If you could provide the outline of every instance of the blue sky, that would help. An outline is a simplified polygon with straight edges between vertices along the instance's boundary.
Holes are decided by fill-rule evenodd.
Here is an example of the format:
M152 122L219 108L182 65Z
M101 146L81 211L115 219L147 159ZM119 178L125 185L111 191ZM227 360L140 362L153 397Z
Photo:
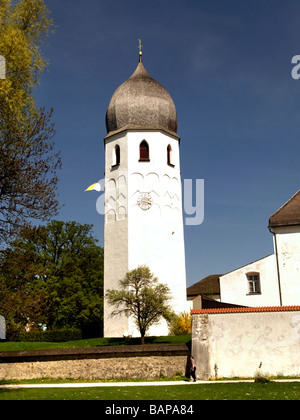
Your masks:
M211 274L223 274L273 252L272 236L267 229L269 217L300 188L299 171L300 131L300 81L291 77L292 57L300 53L299 28L300 2L287 0L206 0L138 0L45 0L56 26L55 34L50 36L43 51L50 63L35 94L41 106L53 107L57 133L55 139L56 149L62 152L63 168L60 174L59 199L64 206L56 218L65 221L73 220L94 225L94 234L103 246L104 219L96 210L97 192L84 192L86 187L102 178L104 173L104 159L105 115L108 104L116 88L134 72L138 61L138 37L143 41L143 62L149 74L167 88L173 99L178 113L178 133L181 139L181 163L182 179L205 179L205 216L203 224L196 226L185 226L185 243L188 286Z

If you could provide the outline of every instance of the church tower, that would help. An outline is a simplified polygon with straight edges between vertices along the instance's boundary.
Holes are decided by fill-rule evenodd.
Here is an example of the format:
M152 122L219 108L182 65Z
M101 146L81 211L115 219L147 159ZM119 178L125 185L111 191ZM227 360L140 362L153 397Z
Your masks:
M147 73L142 61L142 53L140 49L138 66L132 76L115 90L108 107L106 117L107 136L105 138L105 216L104 243L104 293L109 289L117 289L120 281L128 271L134 269L141 265L147 265L160 282L168 285L172 294L171 306L178 313L186 310L186 284L184 240L182 208L182 194L180 172L180 140L177 134L177 115L174 103L167 90ZM124 315L112 317L111 312L115 309L104 302L104 337L119 337L125 335L138 335L132 319ZM168 329L165 321L149 330L149 335L168 335Z

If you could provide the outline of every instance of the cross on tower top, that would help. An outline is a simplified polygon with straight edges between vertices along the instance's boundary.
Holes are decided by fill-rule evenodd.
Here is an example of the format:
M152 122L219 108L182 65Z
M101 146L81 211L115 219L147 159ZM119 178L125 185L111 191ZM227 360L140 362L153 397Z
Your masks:
M139 50L139 60L141 63L142 55L142 46L143 48L141 41L141 39L138 39L139 43L139 48L138 46Z

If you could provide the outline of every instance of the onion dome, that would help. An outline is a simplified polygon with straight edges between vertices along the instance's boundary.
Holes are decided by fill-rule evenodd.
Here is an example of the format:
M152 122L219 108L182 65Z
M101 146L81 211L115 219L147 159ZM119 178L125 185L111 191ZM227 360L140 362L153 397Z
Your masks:
M117 132L129 129L144 130L163 130L177 137L177 115L175 106L171 97L165 88L148 74L142 62L140 53L140 57L138 65L135 71L129 79L119 86L113 95L109 104L106 115L106 122L107 134L111 135Z

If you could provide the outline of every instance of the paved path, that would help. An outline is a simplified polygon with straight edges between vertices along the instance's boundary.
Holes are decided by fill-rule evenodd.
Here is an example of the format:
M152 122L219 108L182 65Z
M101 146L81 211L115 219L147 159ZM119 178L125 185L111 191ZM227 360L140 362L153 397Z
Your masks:
M0 385L0 389L8 389L31 388L78 388L101 387L123 387L146 386L161 386L188 385L193 386L197 384L211 384L234 383L254 383L254 380L231 380L225 381L197 381L196 383L187 381L174 381L140 382L105 382L83 383L69 383L47 384L6 384ZM300 379L281 379L276 380L271 381L278 382L300 382Z

